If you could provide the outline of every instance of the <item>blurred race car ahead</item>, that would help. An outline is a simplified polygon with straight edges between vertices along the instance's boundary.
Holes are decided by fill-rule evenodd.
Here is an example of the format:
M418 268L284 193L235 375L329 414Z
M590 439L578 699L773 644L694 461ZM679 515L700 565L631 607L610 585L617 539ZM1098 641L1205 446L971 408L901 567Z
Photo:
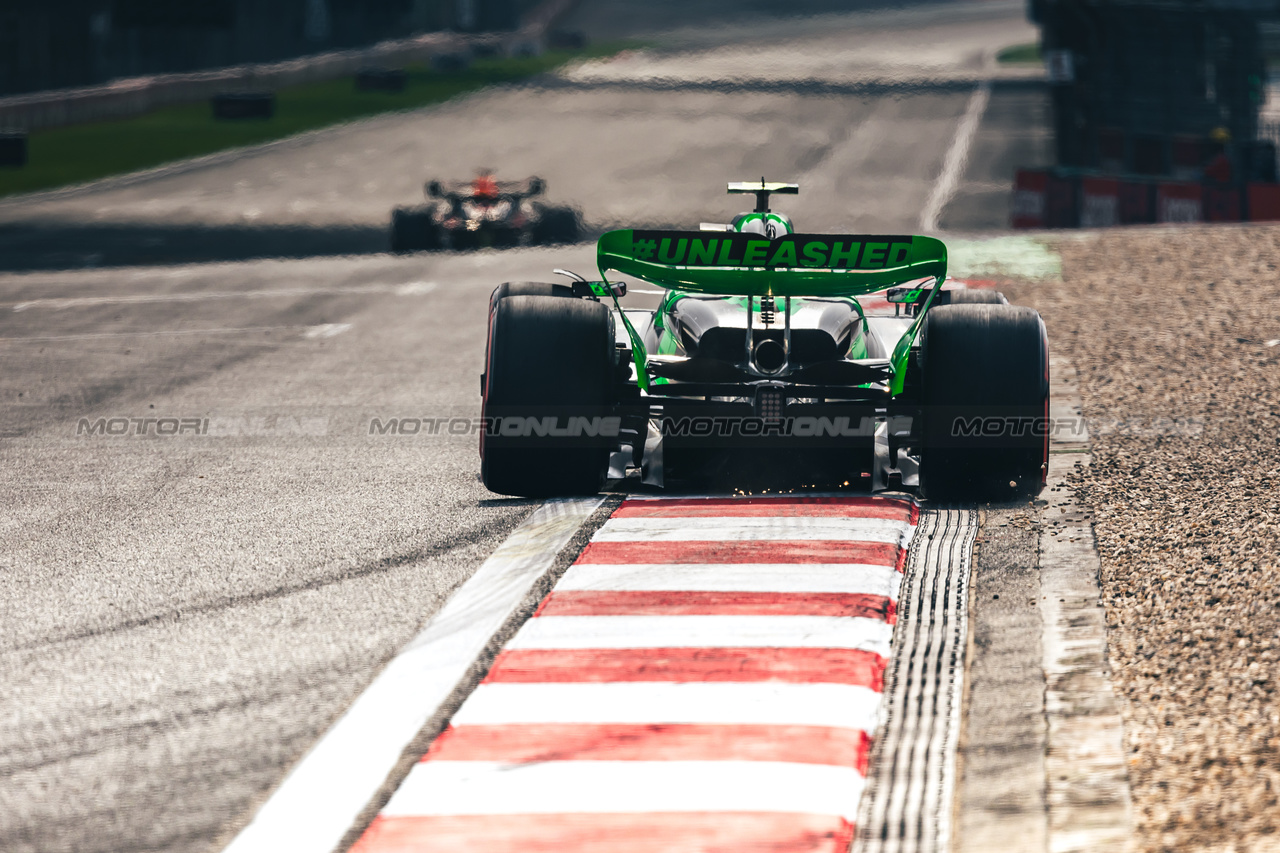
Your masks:
M725 225L704 225L700 231L618 230L601 235L597 248L598 281L567 273L574 283L515 282L499 285L490 298L486 367L482 379L481 477L490 491L523 496L595 493L605 481L637 474L651 486L712 483L733 488L906 489L940 500L1013 499L1038 494L1044 484L1048 460L1049 367L1046 329L1036 310L1010 305L1000 293L946 287L947 251L942 241L928 236L796 234L788 218L768 210L769 194L799 192L795 185L730 183L730 191L757 195L756 208ZM657 309L622 308L625 283L606 278L616 271L665 289Z
M496 181L489 171L483 171L469 182L447 183L432 181L425 186L425 194L431 201L423 205L395 208L392 215L391 250L398 253L419 251L570 243L579 240L580 225L577 211L568 207L553 207L530 200L544 192L546 184L536 176L520 182Z

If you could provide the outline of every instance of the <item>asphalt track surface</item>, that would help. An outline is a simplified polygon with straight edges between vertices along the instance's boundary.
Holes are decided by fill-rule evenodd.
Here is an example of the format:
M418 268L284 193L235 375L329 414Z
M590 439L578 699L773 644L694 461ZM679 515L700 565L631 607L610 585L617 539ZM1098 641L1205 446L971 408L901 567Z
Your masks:
M394 654L536 505L489 494L479 483L474 435L370 436L372 419L475 416L487 293L498 281L544 278L555 265L590 271L592 246L408 257L383 254L389 209L420 197L422 181L494 166L507 178L536 173L549 180L552 200L579 205L589 225L721 222L738 210L722 183L757 177L799 180L806 188L787 207L803 230L913 232L980 73L996 48L1033 39L1019 4L982 3L853 14L816 6L817 17L745 8L730 26L711 27L711 4L660 4L677 53L640 54L529 87L488 92L429 110L381 118L139 178L0 204L0 507L0 848L7 851L215 849L245 824L255 806ZM942 226L969 231L1003 225L1010 168L1041 143L1034 89L996 86ZM627 3L584 3L581 23L594 35L647 34L615 13ZM76 434L99 420L129 423L127 436Z

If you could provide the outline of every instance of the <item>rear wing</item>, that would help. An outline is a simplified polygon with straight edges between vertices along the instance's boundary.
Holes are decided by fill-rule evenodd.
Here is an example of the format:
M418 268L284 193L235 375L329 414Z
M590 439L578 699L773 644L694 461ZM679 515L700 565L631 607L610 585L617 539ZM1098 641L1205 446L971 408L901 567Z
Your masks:
M770 240L754 233L619 230L605 233L598 241L597 262L603 280L611 270L639 278L665 288L717 295L752 296L855 296L877 292L905 282L928 277L945 280L947 265L946 246L939 240L927 236L865 235L787 235Z
M537 176L520 181L492 181L496 196L521 199L542 194L545 189L545 182ZM430 181L424 187L425 194L430 198L469 199L475 196L475 187L473 179L465 181Z

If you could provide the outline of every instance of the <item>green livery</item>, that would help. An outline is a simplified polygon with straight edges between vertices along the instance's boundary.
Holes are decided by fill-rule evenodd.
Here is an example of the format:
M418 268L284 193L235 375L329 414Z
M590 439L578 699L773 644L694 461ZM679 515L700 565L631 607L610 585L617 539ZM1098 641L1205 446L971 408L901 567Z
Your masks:
M796 233L788 216L769 210L770 195L799 193L798 185L763 181L729 184L729 192L756 196L756 209L697 231L640 229L609 230L596 243L598 282L571 273L573 287L526 281L501 285L491 298L490 341L483 384L486 430L482 438L482 479L493 492L532 496L596 491L606 475L662 486L730 475L729 485L805 483L812 487L899 488L951 500L980 496L999 499L1039 493L1047 470L1048 346L1043 322L1033 310L1009 305L1001 294L947 284L948 249L940 239L926 235ZM624 307L625 283L616 277L631 276L667 290L656 308ZM568 436L576 423L594 425L580 440Z
M929 277L944 281L947 267L946 246L938 239L925 236L817 235L789 234L772 239L744 233L619 230L606 233L597 242L597 263L602 279L612 270L664 287L695 293L753 296L857 296L873 293L911 280Z

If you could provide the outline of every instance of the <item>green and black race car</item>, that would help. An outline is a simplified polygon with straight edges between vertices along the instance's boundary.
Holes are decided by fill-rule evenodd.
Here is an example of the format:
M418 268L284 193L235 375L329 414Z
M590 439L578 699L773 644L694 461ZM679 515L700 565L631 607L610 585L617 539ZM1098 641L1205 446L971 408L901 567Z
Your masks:
M1008 304L1000 293L947 286L947 251L942 241L928 236L794 234L789 218L769 210L770 195L798 193L797 184L729 184L729 192L756 194L756 208L724 226L704 225L700 231L617 230L597 241L598 281L572 275L573 284L503 283L491 295L483 393L482 480L495 493L530 496L595 493L607 479L636 475L654 486L715 481L729 487L907 489L938 499L1005 499L1038 494L1047 473L1049 382L1047 335L1037 311ZM657 310L622 308L626 284L608 277L615 272L656 285L666 291ZM881 292L884 311L865 307Z

